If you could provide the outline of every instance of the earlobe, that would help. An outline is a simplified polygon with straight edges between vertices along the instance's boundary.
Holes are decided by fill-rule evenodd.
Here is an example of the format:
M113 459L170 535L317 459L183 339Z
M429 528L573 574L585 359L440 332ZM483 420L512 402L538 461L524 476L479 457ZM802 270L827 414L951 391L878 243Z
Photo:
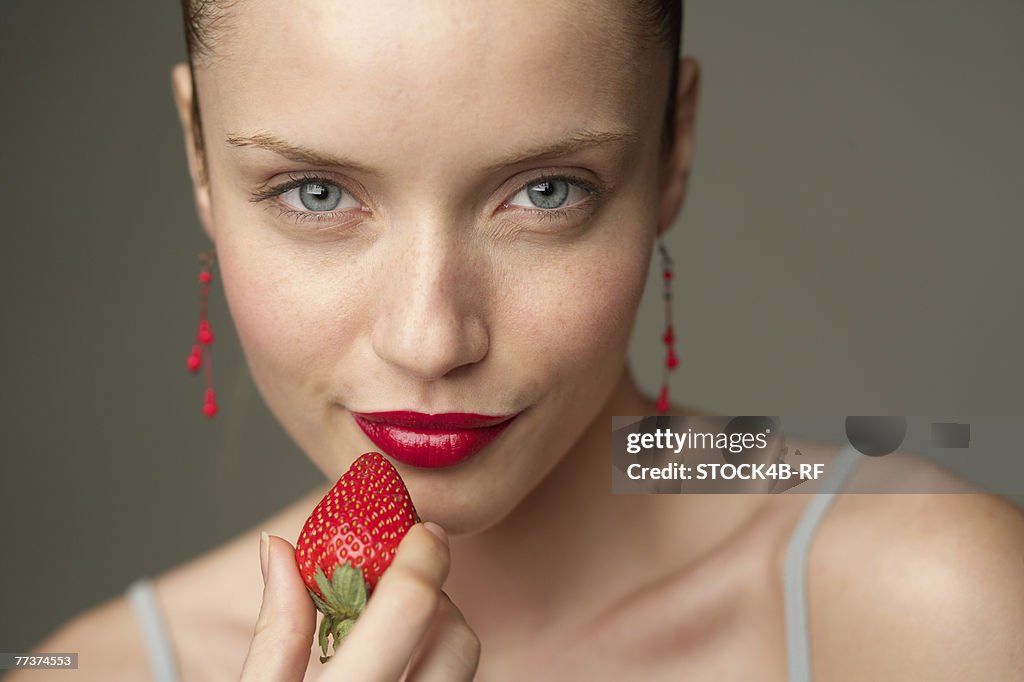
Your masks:
M189 171L192 181L197 212L201 225L210 239L214 241L209 184L204 159L199 150L196 137L196 131L193 124L193 108L192 101L193 91L191 70L188 63L178 63L171 69L171 86L180 124L182 128Z
M665 163L657 235L661 235L666 232L675 220L681 208L686 194L693 155L695 119L698 96L700 73L699 63L692 57L680 58L675 111L675 137L671 151Z

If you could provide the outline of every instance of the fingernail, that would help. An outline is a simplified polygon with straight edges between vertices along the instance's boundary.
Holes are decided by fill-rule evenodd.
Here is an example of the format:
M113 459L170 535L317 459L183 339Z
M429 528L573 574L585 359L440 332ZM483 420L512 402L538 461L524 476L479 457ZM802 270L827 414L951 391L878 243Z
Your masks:
M259 548L260 552L261 570L264 582L266 584L268 572L269 560L269 534L265 531L261 531Z
M423 523L424 527L441 540L446 545L450 544L449 543L448 535L441 526L433 522L428 521Z

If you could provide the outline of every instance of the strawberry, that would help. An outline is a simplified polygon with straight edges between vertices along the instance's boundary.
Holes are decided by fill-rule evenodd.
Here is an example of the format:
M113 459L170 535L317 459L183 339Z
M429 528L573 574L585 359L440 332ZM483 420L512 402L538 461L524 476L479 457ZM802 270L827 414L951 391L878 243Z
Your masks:
M333 635L335 652L341 640L351 629L382 574L391 564L400 541L411 527L420 520L405 485L394 466L378 452L368 452L359 457L318 504L306 521L296 545L295 557L301 576L316 607L324 614L319 631L319 640L323 654L321 662L327 661L328 635Z

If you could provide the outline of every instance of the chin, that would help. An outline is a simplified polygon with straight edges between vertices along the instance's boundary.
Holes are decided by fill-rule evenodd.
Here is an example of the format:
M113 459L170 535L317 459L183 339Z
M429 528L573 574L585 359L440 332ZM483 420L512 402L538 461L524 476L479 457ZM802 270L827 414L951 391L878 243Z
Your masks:
M504 519L519 505L515 502L499 507L493 499L479 499L464 508L455 508L447 504L442 504L433 515L428 511L420 512L421 518L439 523L451 536L469 536L484 532L499 524Z
M411 470L398 466L421 520L437 522L451 535L471 535L485 531L497 525L516 509L529 492L529 482L518 480L513 471L507 476L497 477L481 469L474 471L481 476L462 476L438 475L438 471Z

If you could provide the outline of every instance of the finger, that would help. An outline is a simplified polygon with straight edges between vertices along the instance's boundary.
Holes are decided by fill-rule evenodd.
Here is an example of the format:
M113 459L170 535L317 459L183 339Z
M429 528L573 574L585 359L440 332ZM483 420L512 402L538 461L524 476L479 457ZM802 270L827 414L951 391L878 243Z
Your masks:
M407 670L405 682L456 682L472 680L478 667L481 648L479 638L469 626L460 610L456 607L446 593L442 592L434 620Z
M419 522L410 529L399 545L393 562L380 579L364 611L342 643L341 649L327 665L345 676L341 679L391 682L399 678L415 648L430 625L436 610L442 584L448 574L450 557L447 541L439 538ZM327 679L332 679L330 672L325 674Z
M316 611L296 566L293 547L289 542L276 536L269 537L267 572L262 604L241 677L242 682L289 682L302 680L308 665L316 622Z

